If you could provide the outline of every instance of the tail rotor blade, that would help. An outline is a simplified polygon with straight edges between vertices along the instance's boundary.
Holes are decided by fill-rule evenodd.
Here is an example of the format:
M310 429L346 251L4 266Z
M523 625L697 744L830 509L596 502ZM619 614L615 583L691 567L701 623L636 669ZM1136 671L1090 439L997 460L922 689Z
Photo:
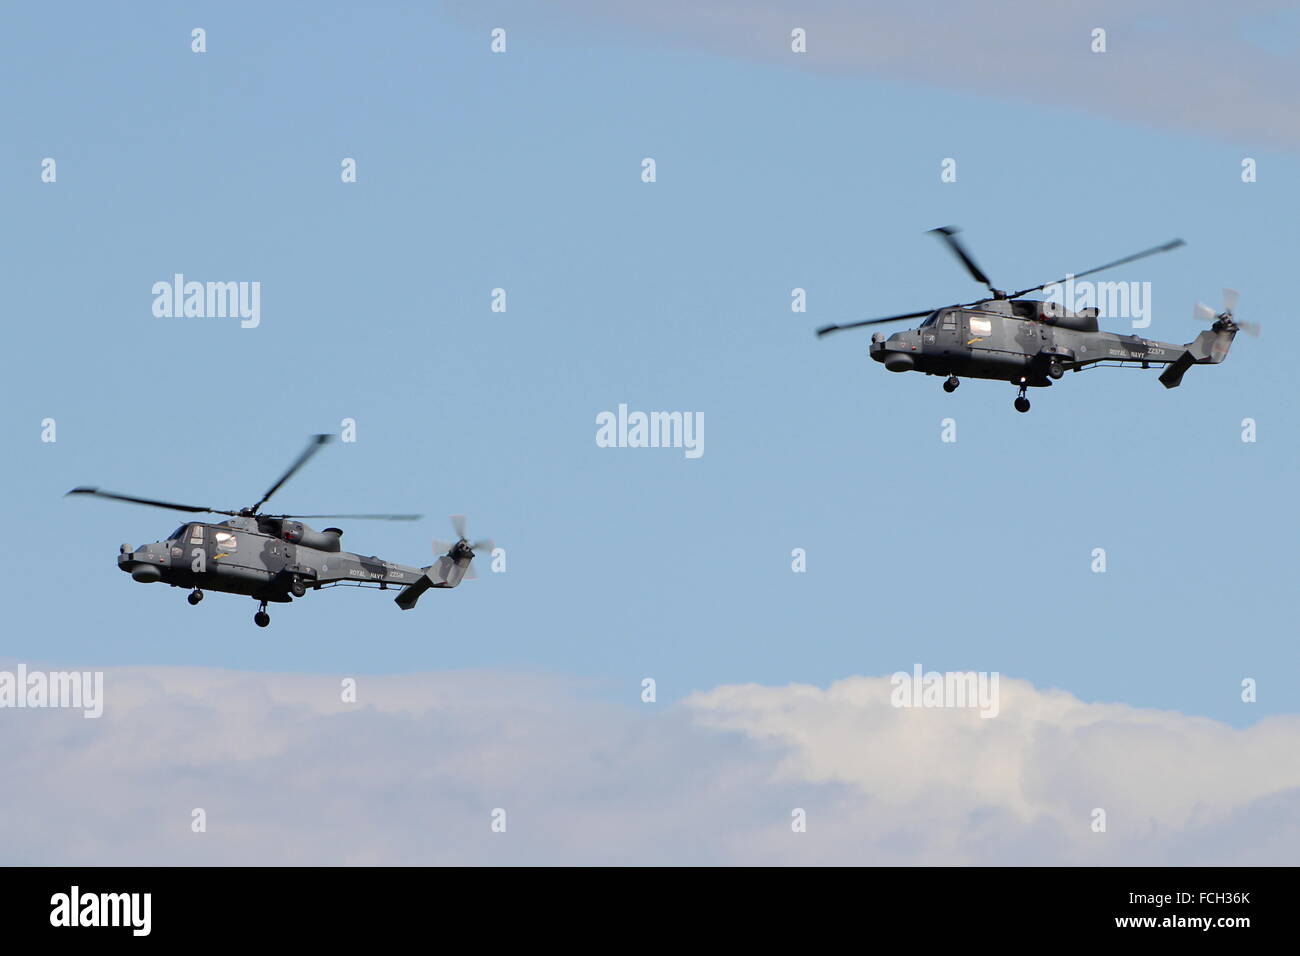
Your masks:
M1258 338L1261 333L1261 325L1257 322L1236 319L1232 314L1239 300L1239 294L1236 290L1224 289L1223 293L1224 309L1223 313L1217 313L1210 307L1198 301L1193 308L1193 318L1199 322L1211 322L1219 319L1221 315L1242 331L1253 337Z

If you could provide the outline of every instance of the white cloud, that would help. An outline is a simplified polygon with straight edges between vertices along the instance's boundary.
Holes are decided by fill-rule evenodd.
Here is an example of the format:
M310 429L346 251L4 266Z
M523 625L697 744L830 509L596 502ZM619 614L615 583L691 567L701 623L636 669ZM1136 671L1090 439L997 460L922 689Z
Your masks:
M605 0L561 0L547 7L546 21L553 21L558 6L581 24L609 24L680 46L829 73L860 74L1038 103L1229 140L1248 148L1300 148L1300 100L1295 81L1299 16L1290 0L1243 0L1229 5L1212 0L1094 0L1087 5L1039 0L1007 0L994 4L934 0L870 5L852 0L703 0L662 0L656 3L610 3ZM513 23L532 21L528 6L508 2L495 5ZM788 38L795 25L808 31L807 54L791 55ZM1092 30L1107 30L1107 53L1092 53ZM1080 143L1074 149L1108 149L1116 144ZM1002 132L1032 137L1032 128Z
M1124 863L1295 861L1300 843L1293 823L1289 837L1250 825L1247 807L1300 806L1300 717L1268 718L1243 731L1211 720L1117 704L1089 704L1058 690L1040 691L1022 680L1001 680L1001 715L986 721L974 710L897 709L889 706L887 678L849 678L828 687L724 687L694 698L696 724L730 730L772 744L777 780L842 784L887 823L872 830L885 842L891 827L917 830L915 862L1091 862ZM1107 833L1094 833L1089 825L1093 808L1106 810Z
M72 711L0 710L0 764L6 768L5 811L0 817L0 863L171 864L200 863L632 863L1292 863L1300 854L1300 717L1270 718L1244 730L1180 714L1085 702L1003 677L1000 716L982 720L975 711L903 710L889 706L889 678L850 678L826 687L723 686L673 706L601 703L580 683L515 674L448 673L359 678L359 704L340 701L340 676L243 673L201 669L119 668L106 672L106 714L91 721ZM497 806L508 810L508 833L490 833L489 814ZM789 823L794 806L808 810L809 832L792 834ZM189 831L194 806L208 812L208 833ZM1108 833L1091 832L1093 807L1107 809Z

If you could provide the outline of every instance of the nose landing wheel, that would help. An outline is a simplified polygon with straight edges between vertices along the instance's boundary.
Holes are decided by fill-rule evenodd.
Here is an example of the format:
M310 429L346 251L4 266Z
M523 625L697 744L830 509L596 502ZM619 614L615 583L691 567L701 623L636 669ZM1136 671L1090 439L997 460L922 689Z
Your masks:
M266 601L261 602L259 611L254 614L254 623L259 627L266 627L270 624L270 619L269 615L266 611Z
M957 389L960 383L958 378L954 375L950 375L944 382L943 387L946 393L951 393Z

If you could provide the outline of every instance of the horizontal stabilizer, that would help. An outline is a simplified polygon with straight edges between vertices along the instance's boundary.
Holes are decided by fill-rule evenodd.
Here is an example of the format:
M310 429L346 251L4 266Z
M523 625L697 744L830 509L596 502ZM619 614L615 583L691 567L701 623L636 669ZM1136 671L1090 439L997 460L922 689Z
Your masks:
M1179 386L1185 373L1196 361L1190 351L1184 351L1180 357L1163 371L1159 377L1159 381L1167 388L1171 389Z
M421 595L433 586L427 574L420 577L417 581L404 588L394 600L401 610L409 610L413 608Z

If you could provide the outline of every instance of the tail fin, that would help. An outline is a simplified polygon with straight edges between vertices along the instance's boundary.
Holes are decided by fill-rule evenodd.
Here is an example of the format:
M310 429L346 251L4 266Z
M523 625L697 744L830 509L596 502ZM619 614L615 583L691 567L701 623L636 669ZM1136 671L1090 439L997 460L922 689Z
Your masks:
M1233 327L1219 329L1216 322L1216 327L1202 332L1186 347L1196 364L1217 364L1223 362L1227 356L1237 330Z
M1174 388L1180 386L1184 373L1194 364L1218 364L1226 359L1236 332L1235 328L1215 328L1203 331L1192 342L1187 344L1182 355L1159 375L1159 381L1167 388Z
M443 554L434 564L423 569L425 573L421 578L404 588L394 600L402 610L412 609L422 594L432 588L453 588L459 585L466 573L474 556L471 552L466 556L455 558Z

